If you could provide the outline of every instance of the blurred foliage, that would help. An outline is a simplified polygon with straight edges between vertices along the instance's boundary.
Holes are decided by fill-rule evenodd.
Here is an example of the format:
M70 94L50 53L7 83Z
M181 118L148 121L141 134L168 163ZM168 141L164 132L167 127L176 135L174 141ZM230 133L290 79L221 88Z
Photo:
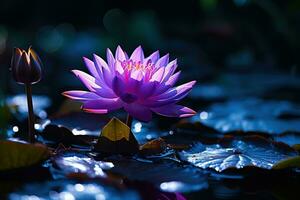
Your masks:
M0 97L0 139L6 137L6 129L8 125L8 122L11 118L11 114L9 108L3 101L3 99L2 101Z
M51 112L57 107L63 98L59 95L63 90L76 88L80 86L69 71L74 68L85 69L81 57L84 56L91 57L93 52L105 57L105 51L107 47L114 49L120 43L129 53L136 45L142 45L147 54L159 48L161 54L170 53L171 58L178 58L179 68L183 68L183 79L198 79L202 82L213 80L221 74L235 72L246 74L250 72L273 73L279 71L293 77L299 75L299 57L300 41L297 36L300 32L299 20L300 3L296 0L283 1L279 0L223 0L155 1L147 2L134 0L130 2L118 1L87 1L83 4L79 2L72 2L72 8L69 1L53 1L37 2L33 0L22 2L15 0L2 0L0 8L1 17L0 24L0 77L1 87L5 94L23 93L23 88L16 85L11 79L8 68L13 47L27 48L30 44L37 50L44 63L44 75L42 81L38 86L33 88L34 93L48 94L54 102Z

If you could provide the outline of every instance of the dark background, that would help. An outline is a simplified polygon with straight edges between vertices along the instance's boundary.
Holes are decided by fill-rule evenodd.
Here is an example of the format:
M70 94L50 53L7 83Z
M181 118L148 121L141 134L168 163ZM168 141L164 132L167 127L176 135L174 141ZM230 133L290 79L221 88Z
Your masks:
M137 45L142 45L147 54L158 49L164 54L169 52L172 58L178 58L180 67L183 71L183 79L197 79L199 84L210 81L224 73L235 73L244 74L256 72L268 74L280 72L293 77L299 74L299 62L298 55L300 42L299 38L300 2L296 0L283 1L279 0L227 0L145 1L103 1L99 0L71 1L56 0L50 1L32 1L0 0L0 73L2 95L13 94L23 92L23 87L18 86L11 78L8 68L13 47L27 48L32 45L44 62L44 78L34 89L35 93L47 94L56 99L62 98L59 93L66 89L75 88L81 85L70 73L70 69L83 69L82 56L91 57L94 52L104 57L107 46L114 51L119 43L127 52L131 52Z

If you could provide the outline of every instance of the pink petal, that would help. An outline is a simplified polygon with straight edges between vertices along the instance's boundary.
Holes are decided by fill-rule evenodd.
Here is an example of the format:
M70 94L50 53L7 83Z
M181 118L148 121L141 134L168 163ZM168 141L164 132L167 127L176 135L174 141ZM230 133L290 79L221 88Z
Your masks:
M144 74L143 74L142 70L133 70L130 75L131 78L136 80L140 81L144 78Z
M123 80L118 76L115 76L112 82L112 88L115 93L117 96L121 96L125 91L124 92L125 88L125 84Z
M148 57L144 59L144 65L147 64L147 63L150 59L152 63L156 63L159 58L159 51L156 51L153 53Z
M185 97L192 88L195 85L196 81L191 81L187 83L186 83L171 89L168 91L162 94L155 97L155 99L169 99L171 98L179 100Z
M83 59L85 63L86 66L91 74L95 77L99 78L99 74L95 65L94 62L89 59L85 57L83 57Z
M81 81L90 91L94 92L96 88L101 88L100 86L95 83L95 78L86 73L79 70L72 70L72 71Z
M95 93L100 96L104 98L114 98L118 97L116 95L111 88L105 87L101 88L95 89Z
M154 91L153 96L161 94L165 92L175 85L175 84L177 81L179 77L181 72L180 71L176 73L169 78L169 80L168 80L164 83L162 83L156 87L155 92Z
M87 109L83 109L83 111L90 113L100 114L104 114L108 113L108 110L104 109L89 109L85 108Z
M116 50L116 52L115 56L116 60L122 61L121 62L126 60L126 55L120 46L118 46Z
M142 98L146 98L150 96L154 93L155 90L158 85L158 83L156 82L149 82L141 84L138 92L140 97Z
M197 113L193 110L187 107L181 106L182 105L170 104L172 105L161 106L163 107L152 108L151 110L156 113L160 115L162 115L168 117L188 117L192 116Z
M107 56L107 60L108 66L110 69L114 69L115 58L114 57L112 53L108 47L106 52Z
M170 77L175 71L177 67L177 59L176 59L172 61L168 64L167 65L165 68L165 71L162 82L163 82L167 81Z
M126 104L124 107L125 111L134 118L140 121L147 122L151 120L152 118L152 113L150 109L144 106L137 104Z
M147 85L149 85L149 83L144 83L144 81L142 80L137 80L130 78L126 84L126 92L131 93L139 97L139 98L143 98L143 96L147 93L147 89L144 87Z
M158 69L152 76L150 80L150 82L156 82L154 81L158 82L161 82L162 79L164 74L165 69L166 68L162 67Z
M75 100L79 100L83 101L96 99L100 97L96 94L92 92L83 91L77 90L74 90L70 91L66 91L61 94L67 97Z
M122 66L120 61L118 59L115 64L115 68L117 72L121 75L124 73L124 70Z
M156 88L155 89L155 90L152 95L152 96L156 96L161 94L165 92L171 88L171 86L164 83L158 83Z
M157 61L155 65L156 67L160 67L167 66L167 65L169 61L169 54L166 54L166 55L162 57Z
M130 57L130 59L131 59L136 62L139 61L141 61L142 62L144 58L144 55L143 50L141 46L138 46L134 51Z
M95 54L93 54L94 58L94 62L96 66L97 67L99 68L102 73L102 68L109 70L110 70L107 63L99 56Z
M146 100L142 102L142 105L153 108L164 106L169 104L173 104L177 102L177 101L178 100L174 99L169 98L171 99L155 100Z
M87 101L83 104L82 109L85 110L91 110L89 111L96 110L105 110L110 111L118 109L122 107L122 103L119 98L110 99L106 98L98 98L98 99Z
M192 81L187 83L176 87L168 90L168 91L160 95L154 96L147 99L144 103L142 104L153 108L155 107L159 107L164 106L168 104L172 104L177 102L186 96L192 88L196 81Z
M170 85L171 86L175 85L175 84L177 81L180 75L181 71L179 71L177 72L170 77L165 83L166 85Z

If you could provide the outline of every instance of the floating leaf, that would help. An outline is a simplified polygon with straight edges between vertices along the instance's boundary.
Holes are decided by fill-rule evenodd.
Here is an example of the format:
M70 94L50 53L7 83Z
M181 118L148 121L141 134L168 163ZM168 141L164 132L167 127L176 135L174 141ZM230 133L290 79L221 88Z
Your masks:
M189 150L180 152L179 154L181 159L186 161L196 166L204 169L209 168L214 169L219 172L223 171L227 169L234 168L238 169L248 167L256 167L266 169L272 169L273 165L277 163L282 160L298 155L296 151L289 147L284 145L285 144L271 142L261 137L249 136L239 140L228 137L224 139L220 144L212 145L204 145L199 143L194 146Z
M139 147L137 141L131 131L129 127L121 121L116 118L113 118L102 130L101 134L96 145L94 146L94 150L100 152L112 153L117 154L126 154L135 153L137 152Z
M51 122L51 124L53 124L66 127L71 130L74 135L86 135L99 136L99 131L104 125L108 123L109 119L110 118L106 115L98 115L89 113L81 112L73 112L63 115L54 115L56 116L50 118Z
M228 101L229 102L214 104L209 110L202 112L197 116L192 119L195 121L199 121L207 126L212 127L221 132L240 131L248 132L251 131L263 132L272 134L273 133L277 134L289 131L300 131L300 119L296 116L300 114L300 106L291 103L286 101L266 101L253 98L248 99ZM287 118L287 114L289 117Z
M161 138L157 138L159 139L152 140L145 144L140 147L140 152L143 154L156 154L161 153L165 151L167 147L167 143Z
M135 200L139 200L140 198L137 192L130 190L121 190L108 185L104 185L104 184L100 182L92 183L87 182L85 183L79 183L74 181L66 180L58 180L56 181L46 182L31 184L33 183L27 185L21 189L9 195L10 200L38 199L44 199L55 200L53 199L62 200L84 200L88 199L93 200L103 200L107 199L112 200L121 200L126 199Z
M39 135L43 138L42 141L46 143L59 145L57 144L62 144L67 147L72 146L79 146L77 145L83 146L87 146L90 144L78 136L76 136L67 128L63 126L59 126L51 124L50 124L45 127L45 128Z
M114 166L112 162L96 161L90 157L80 153L69 152L65 152L63 153L58 155L52 158L53 167L51 169L52 175L53 173L54 178L58 178L63 177L74 174L82 174L89 178L102 177L106 177L106 173L102 170L106 170L111 168Z
M50 153L49 152L47 147L41 144L31 144L12 141L0 141L0 171L6 170L10 170L20 168L27 167L40 163L48 158Z
M173 161L155 162L143 162L134 160L125 159L121 160L117 160L113 161L115 166L109 171L123 175L126 179L138 181L143 181L148 182L153 184L159 188L164 191L173 192L184 192L203 189L207 187L207 183L206 176L198 170L192 167L188 166L183 166Z
M300 165L300 156L295 156L293 157L292 157L282 160L278 162L274 165L273 165L272 169L282 169L294 167L298 167L299 169Z

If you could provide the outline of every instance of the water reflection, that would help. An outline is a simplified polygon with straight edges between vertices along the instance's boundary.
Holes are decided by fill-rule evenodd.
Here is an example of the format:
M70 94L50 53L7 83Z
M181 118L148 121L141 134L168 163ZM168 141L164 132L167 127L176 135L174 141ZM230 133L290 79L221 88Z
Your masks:
M10 194L9 197L10 200L84 200L88 199L89 200L104 200L108 199L111 200L124 200L122 199L138 200L140 199L139 195L135 192L130 190L122 191L106 185L102 185L101 183L80 183L72 181L54 181L52 182L47 182L35 184L30 184L26 185L23 189L17 192Z
M10 107L12 113L18 113L17 117L26 117L28 108L27 107L27 98L25 94L20 94L10 97L9 96L6 100L7 105ZM43 119L47 118L47 112L44 110L51 105L51 99L45 96L33 95L33 99L34 111L36 115Z
M224 103L220 103L214 104L209 109L209 111L203 111L197 116L193 117L193 121L199 121L205 125L214 128L219 131L223 132L238 131L255 131L269 133L274 133L279 134L288 131L300 131L300 121L298 116L300 115L300 106L286 101L267 101L259 99L253 98L245 98L247 99L236 100L232 100Z
M168 132L159 130L156 128L154 122L147 123L143 123L138 121L134 121L133 123L132 130L133 133L140 144L146 143L147 141L168 135Z
M162 191L169 192L187 192L196 191L201 189L209 187L207 186L209 185L205 182L204 182L201 184L190 184L178 181L171 181L169 182L164 182L160 184L160 188Z
M202 120L206 120L208 117L208 113L204 111L203 110L200 114L200 119Z
M93 178L98 177L107 177L106 173L102 170L105 170L110 169L114 167L114 164L110 162L99 161L95 161L95 160L89 157L82 154L69 153L65 153L65 154L57 156L53 159L54 167L51 168L52 173L55 179L56 178L60 178L72 173L82 173L87 175L88 176Z

